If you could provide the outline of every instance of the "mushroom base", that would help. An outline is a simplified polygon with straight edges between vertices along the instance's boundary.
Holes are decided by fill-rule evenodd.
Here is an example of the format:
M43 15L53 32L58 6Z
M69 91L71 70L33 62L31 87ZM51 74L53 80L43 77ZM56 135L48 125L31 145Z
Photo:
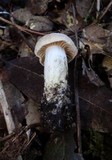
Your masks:
M45 128L50 129L50 131L63 131L74 126L75 118L74 119L75 115L74 117L75 110L73 105L71 101L71 93L69 87L67 87L67 89L62 88L59 85L54 88L45 89L41 103L40 112L41 110L41 119L43 124ZM51 94L52 94L52 98L51 99ZM60 91L60 87L61 89ZM50 98L48 98L49 96ZM49 99L49 101L47 100Z

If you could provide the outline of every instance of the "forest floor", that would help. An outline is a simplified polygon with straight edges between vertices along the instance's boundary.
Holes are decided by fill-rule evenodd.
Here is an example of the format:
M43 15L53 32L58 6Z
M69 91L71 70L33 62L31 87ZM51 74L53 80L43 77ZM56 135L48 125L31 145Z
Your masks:
M99 0L95 1L89 0L37 0L1 0L0 3L0 160L59 160L112 160L112 77L112 0ZM68 36L72 39L78 50L78 53L74 60L68 64L68 81L71 92L71 99L75 125L73 127L62 132L58 131L52 132L42 124L40 109L44 88L44 68L40 63L34 52L36 43L40 37L51 33L62 33Z

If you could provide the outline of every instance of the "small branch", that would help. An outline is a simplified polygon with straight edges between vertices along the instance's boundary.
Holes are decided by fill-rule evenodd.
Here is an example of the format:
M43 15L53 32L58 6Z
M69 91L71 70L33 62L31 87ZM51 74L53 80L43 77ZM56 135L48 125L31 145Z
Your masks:
M78 86L78 75L77 64L77 60L78 56L76 56L74 66L74 88L75 98L76 112L77 116L76 114L77 124L77 138L78 152L80 154L82 154L82 150L81 135L81 128L80 113L79 99ZM75 30L76 45L79 50L79 44L77 31ZM73 15L75 20L75 26L76 24L76 13L74 5L72 4L73 11Z
M29 48L30 48L33 53L34 51L34 47L27 39L24 35L19 29L18 32L21 37Z
M20 128L19 132L16 133L16 131L10 134L5 136L6 137L0 137L0 142L9 141L7 140L11 139L16 136L16 138L18 134L18 137L22 135L24 133L33 128L41 128L42 127L40 123L36 123L23 127Z
M78 88L78 84L77 83L78 79L77 66L76 67L77 63L77 59L76 57L74 68L74 77L75 81L74 79L75 83L74 81L75 85L74 83L75 95L75 102L76 108L77 118L76 116L77 120L77 134L78 148L78 153L81 154L82 154L82 149L81 134L81 128L80 113L79 98Z
M17 30L18 34L19 34L26 44L31 50L33 53L34 51L34 47L28 40L21 31L22 30ZM13 17L11 17L11 22L16 25L16 24Z
M95 4L95 0L92 2L92 3L87 15L88 18L91 14Z
M39 32L26 28L11 22L11 21L5 19L1 17L0 16L0 21L2 21L13 26L19 30L20 30L28 34L32 34L41 35L42 36L46 34Z
M109 4L107 6L102 14L99 18L100 21L105 15L108 11L112 5L112 0L111 0Z

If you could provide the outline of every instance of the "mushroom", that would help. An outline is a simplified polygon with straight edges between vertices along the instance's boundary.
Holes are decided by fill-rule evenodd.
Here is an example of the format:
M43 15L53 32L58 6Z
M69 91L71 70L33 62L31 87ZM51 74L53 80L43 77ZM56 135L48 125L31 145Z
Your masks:
M70 62L74 59L77 54L78 51L74 43L67 35L59 33L52 33L44 36L39 39L36 44L35 49L35 55L40 58L39 59L41 64L44 65L44 90L43 97L41 103L41 109L40 107L41 112L41 116L44 124L49 127L53 130L58 129L58 130L62 130L69 126L69 124L72 124L73 118L71 115L73 111L72 108L70 92L70 87L69 87L67 78L68 76L68 62Z

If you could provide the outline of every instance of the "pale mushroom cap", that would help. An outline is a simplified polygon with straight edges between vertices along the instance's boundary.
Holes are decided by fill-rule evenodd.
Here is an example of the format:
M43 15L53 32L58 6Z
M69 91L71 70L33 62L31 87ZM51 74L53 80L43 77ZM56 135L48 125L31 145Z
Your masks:
M46 52L46 48L52 45L57 45L65 49L66 55L67 53L68 62L72 61L77 54L78 50L71 38L70 39L67 35L60 33L50 33L52 34L48 34L40 38L37 42L35 46L35 50L34 52L37 57L39 57L40 61L41 64L44 65L45 54Z

